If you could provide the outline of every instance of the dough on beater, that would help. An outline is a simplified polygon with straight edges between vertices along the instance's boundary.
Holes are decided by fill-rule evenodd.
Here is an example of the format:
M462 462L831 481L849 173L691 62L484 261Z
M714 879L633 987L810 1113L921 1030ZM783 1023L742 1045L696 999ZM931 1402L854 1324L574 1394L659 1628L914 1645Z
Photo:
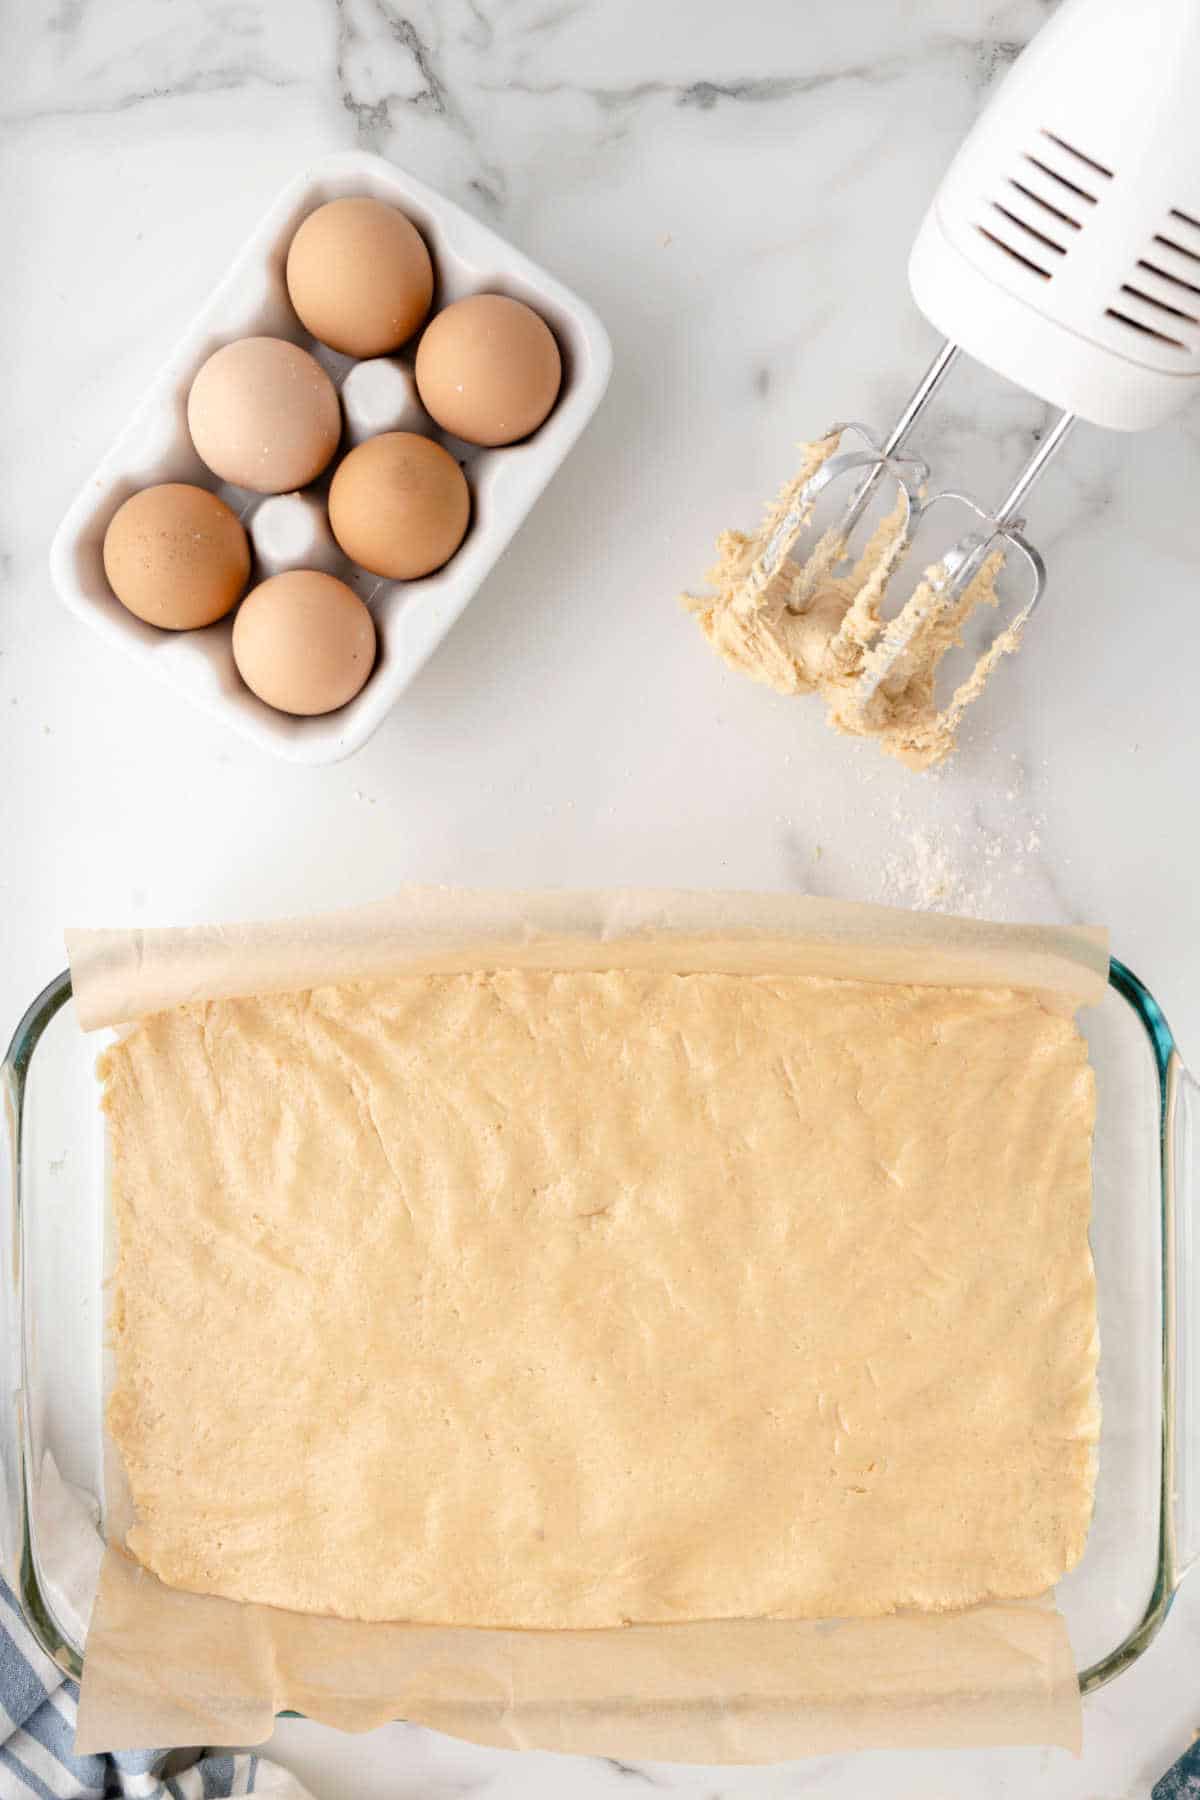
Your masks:
M1080 1556L1087 1535L1097 1426L1095 1298L1088 1240L1093 1081L1078 1028L1025 993L695 974L503 972L402 980L176 1008L139 1024L103 1060L119 1250L113 1319L117 1376L108 1414L137 1509L129 1549L171 1586L353 1618L561 1629L747 1616L866 1615L1042 1592Z
M708 575L715 594L681 596L711 644L731 667L783 694L818 693L826 703L829 722L842 733L875 739L882 749L915 770L929 768L952 752L963 713L981 693L999 661L1018 647L1022 631L1018 622L999 632L941 710L935 702L935 683L943 657L960 641L964 624L980 605L996 605L995 583L1003 558L993 554L952 606L931 605L937 566L925 570L906 605L910 615L927 615L899 660L865 705L859 700L859 680L879 657L884 625L880 610L894 566L903 520L902 502L879 526L852 570L837 574L842 545L829 531L802 566L785 558L768 578L762 574L773 535L790 513L794 537L814 510L802 500L804 486L836 450L839 440L833 436L805 446L801 470L781 490L754 536L727 530L717 539L718 561Z

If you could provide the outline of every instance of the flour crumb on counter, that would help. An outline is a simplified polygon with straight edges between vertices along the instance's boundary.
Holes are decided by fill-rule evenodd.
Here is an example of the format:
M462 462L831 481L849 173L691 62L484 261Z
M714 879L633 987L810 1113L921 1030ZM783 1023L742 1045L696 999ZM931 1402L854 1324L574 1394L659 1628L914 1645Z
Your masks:
M798 817L792 821L791 842L804 859L799 879L821 893L852 892L857 898L906 909L1002 920L1030 915L1030 888L1045 890L1046 874L1042 855L1046 815L1034 808L1020 767L1009 788L976 796L965 810L948 813L959 785L947 786L935 770L916 804L886 790L893 782L881 768L882 792L874 770L864 772L857 794L854 834L846 832L846 821L827 812L818 795L808 795L803 833Z
M900 801L894 803L889 817L891 843L882 860L880 897L884 902L922 910L978 916L1004 917L1006 888L1038 871L1026 861L1039 855L1044 817L1038 814L1032 823L1027 815L988 824L977 817L948 824L911 813Z

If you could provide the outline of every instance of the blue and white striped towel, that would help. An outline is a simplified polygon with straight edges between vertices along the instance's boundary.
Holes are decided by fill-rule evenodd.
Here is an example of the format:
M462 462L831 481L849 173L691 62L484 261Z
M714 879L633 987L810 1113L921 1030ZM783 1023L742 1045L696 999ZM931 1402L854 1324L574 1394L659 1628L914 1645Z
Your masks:
M220 1751L205 1755L147 1750L77 1757L73 1754L78 1690L34 1640L7 1585L0 1580L0 1791L0 1800L80 1800L84 1797L127 1796L142 1800L194 1800L246 1794L272 1795L279 1800L309 1800L308 1792L285 1770L258 1755Z
M1191 1746L1180 1759L1155 1785L1152 1791L1151 1800L1200 1800L1200 1742Z

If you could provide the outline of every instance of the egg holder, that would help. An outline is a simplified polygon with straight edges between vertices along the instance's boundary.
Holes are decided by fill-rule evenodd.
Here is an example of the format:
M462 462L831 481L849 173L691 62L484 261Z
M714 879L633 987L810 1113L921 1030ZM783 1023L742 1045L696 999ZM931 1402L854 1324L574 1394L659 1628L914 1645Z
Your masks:
M90 476L55 533L49 559L57 593L72 612L199 706L266 750L292 762L321 765L345 758L364 744L468 605L592 416L607 386L612 358L609 336L591 308L481 222L384 159L352 151L315 162L282 191L182 339L115 443ZM428 427L464 466L473 499L469 533L452 559L432 575L406 583L381 580L343 558L326 564L367 601L377 627L378 651L374 670L359 695L333 713L310 718L289 717L263 704L244 686L234 665L231 646L233 613L209 628L171 633L139 621L117 601L106 581L102 557L103 536L115 511L135 491L163 481L192 482L220 494L250 532L255 511L268 498L219 481L198 458L187 429L186 402L192 379L212 351L234 338L260 334L286 338L311 351L339 388L355 361L323 346L304 331L290 305L284 276L288 246L302 219L321 203L348 195L369 195L404 210L426 239L435 268L434 310L475 292L498 292L525 301L552 326L562 355L563 382L555 408L539 430L521 444L491 449L470 446ZM349 447L344 427L340 453L322 479L303 492L324 495L335 464ZM254 564L250 586L268 573Z

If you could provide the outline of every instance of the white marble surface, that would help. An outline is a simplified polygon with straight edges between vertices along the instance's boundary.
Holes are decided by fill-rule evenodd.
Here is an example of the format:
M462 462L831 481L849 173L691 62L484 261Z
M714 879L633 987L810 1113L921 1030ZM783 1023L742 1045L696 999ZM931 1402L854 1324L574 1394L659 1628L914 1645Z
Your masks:
M1195 559L1200 549L1200 413L1139 441L1082 430L1031 512L1053 583L1027 647L977 711L960 758L922 781L828 735L816 710L737 682L710 657L672 599L704 570L717 528L749 517L792 465L793 442L846 412L883 421L928 357L933 339L906 296L905 251L933 182L991 83L1048 10L1036 0L741 0L194 0L51 0L8 10L1 89L4 399L0 414L0 749L5 765L1 1016L8 1021L61 962L64 922L172 922L326 906L376 896L403 880L783 886L867 899L944 902L1005 917L1103 920L1200 1057L1200 949L1196 941ZM312 156L355 143L382 151L491 221L592 300L613 333L617 369L606 407L485 589L377 738L350 763L312 772L271 762L181 706L66 617L49 590L45 551L59 512L275 189ZM610 1795L655 1785L690 1795L1141 1796L1200 1724L1200 1581L1139 1665L1087 1705L1084 1759L1034 1751L831 1758L769 1771L691 1771L486 1753L399 1725L355 1741L303 1723L281 1723L273 1749L323 1796ZM996 491L1022 454L1038 406L968 376L941 407L939 464Z

